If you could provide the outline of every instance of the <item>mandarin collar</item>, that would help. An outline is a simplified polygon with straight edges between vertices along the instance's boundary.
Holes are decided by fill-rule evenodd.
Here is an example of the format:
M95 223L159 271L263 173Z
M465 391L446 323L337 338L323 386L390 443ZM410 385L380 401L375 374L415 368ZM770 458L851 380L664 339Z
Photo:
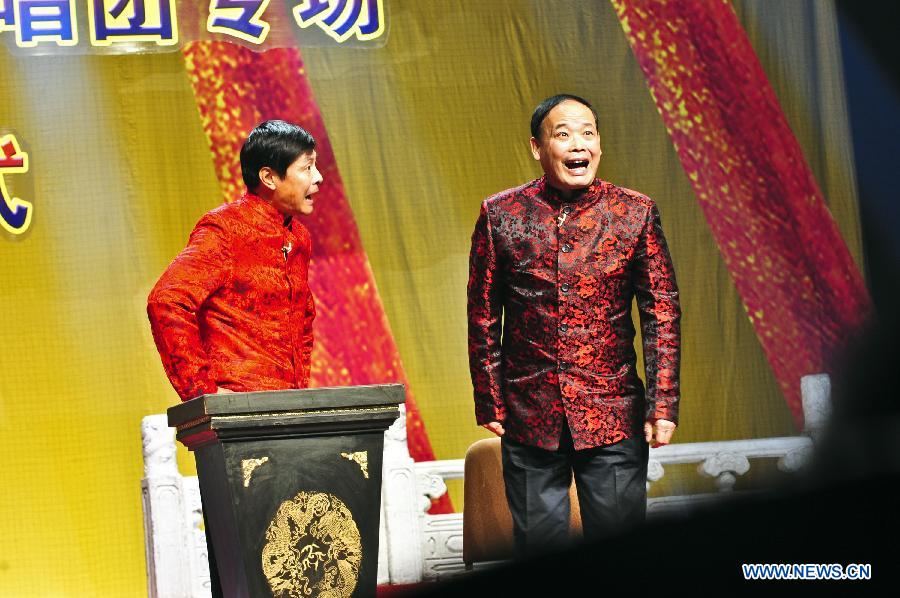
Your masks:
M257 213L264 217L268 221L290 230L292 230L292 216L286 216L279 211L270 203L266 201L257 195L250 192L245 192L240 199L243 201Z
M559 190L547 183L546 178L546 174L538 180L538 188L541 196L553 203L559 204L568 203L583 203L592 201L598 198L607 184L597 177L579 196L571 198L564 198Z

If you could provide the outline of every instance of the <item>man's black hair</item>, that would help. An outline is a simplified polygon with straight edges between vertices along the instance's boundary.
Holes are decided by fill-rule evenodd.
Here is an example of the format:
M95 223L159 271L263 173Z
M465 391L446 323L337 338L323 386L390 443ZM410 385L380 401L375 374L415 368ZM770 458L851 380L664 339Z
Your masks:
M241 149L240 160L243 180L249 191L254 191L260 183L259 170L267 165L282 178L286 175L287 169L301 154L312 151L315 147L315 139L302 127L280 120L269 120L259 124L251 131Z
M569 94L558 94L543 100L536 108L533 113L531 121L531 134L536 140L540 140L540 131L542 123L551 110L561 103L569 100L577 102L585 106L591 110L595 120L595 126L599 126L599 119L597 113L591 104L585 99L575 95Z

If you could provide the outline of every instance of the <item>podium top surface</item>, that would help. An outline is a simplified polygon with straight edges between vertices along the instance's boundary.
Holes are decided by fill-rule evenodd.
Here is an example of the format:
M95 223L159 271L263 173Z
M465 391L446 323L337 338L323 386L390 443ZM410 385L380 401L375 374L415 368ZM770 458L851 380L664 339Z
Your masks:
M380 384L374 385L317 388L218 394L205 394L167 409L169 427L176 427L201 419L218 416L275 414L338 409L362 409L380 406L396 406L405 402L405 392L402 384Z

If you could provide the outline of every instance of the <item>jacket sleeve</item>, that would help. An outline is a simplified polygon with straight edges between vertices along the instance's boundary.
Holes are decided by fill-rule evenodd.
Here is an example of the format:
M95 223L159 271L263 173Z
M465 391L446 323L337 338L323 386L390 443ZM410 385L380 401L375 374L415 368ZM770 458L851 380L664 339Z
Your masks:
M304 327L301 340L301 355L303 378L305 382L305 387L309 385L311 374L311 356L314 342L313 325L313 321L316 316L316 309L314 297L310 289L304 316Z
M661 226L658 209L655 204L651 204L636 248L634 268L634 285L641 326L647 390L646 420L664 419L678 423L679 396L680 322L681 311L674 269Z
M502 394L502 357L501 350L502 294L502 276L497 267L497 257L486 201L483 205L472 236L469 278L467 291L468 337L470 368L474 394L476 421L480 425L495 421L501 422L505 420L506 410Z
M188 400L202 394L217 392L217 386L210 376L209 358L201 342L197 313L208 297L224 285L230 274L230 262L227 233L212 215L206 215L197 224L190 237L188 245L173 261L159 279L149 295L147 308L153 336L167 376L182 400Z

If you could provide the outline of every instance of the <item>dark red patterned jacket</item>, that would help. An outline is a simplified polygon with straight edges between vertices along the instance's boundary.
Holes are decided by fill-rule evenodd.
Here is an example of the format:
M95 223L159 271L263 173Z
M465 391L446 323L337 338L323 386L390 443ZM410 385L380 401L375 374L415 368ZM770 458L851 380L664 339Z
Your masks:
M148 312L154 338L166 372L173 386L184 401L221 387L235 391L275 390L308 387L313 339L312 328L315 306L307 281L311 244L309 233L296 219L288 220L270 204L255 195L246 194L237 201L212 210L198 222L186 247L167 268L149 295Z
M468 292L469 350L477 423L502 422L510 440L550 450L557 449L564 419L568 420L576 449L611 444L641 432L645 419L678 421L680 336L680 309L674 272L654 201L638 193L597 179L579 198L567 202L542 178L485 199L472 238ZM642 331L647 391L637 374L631 304L636 296Z

